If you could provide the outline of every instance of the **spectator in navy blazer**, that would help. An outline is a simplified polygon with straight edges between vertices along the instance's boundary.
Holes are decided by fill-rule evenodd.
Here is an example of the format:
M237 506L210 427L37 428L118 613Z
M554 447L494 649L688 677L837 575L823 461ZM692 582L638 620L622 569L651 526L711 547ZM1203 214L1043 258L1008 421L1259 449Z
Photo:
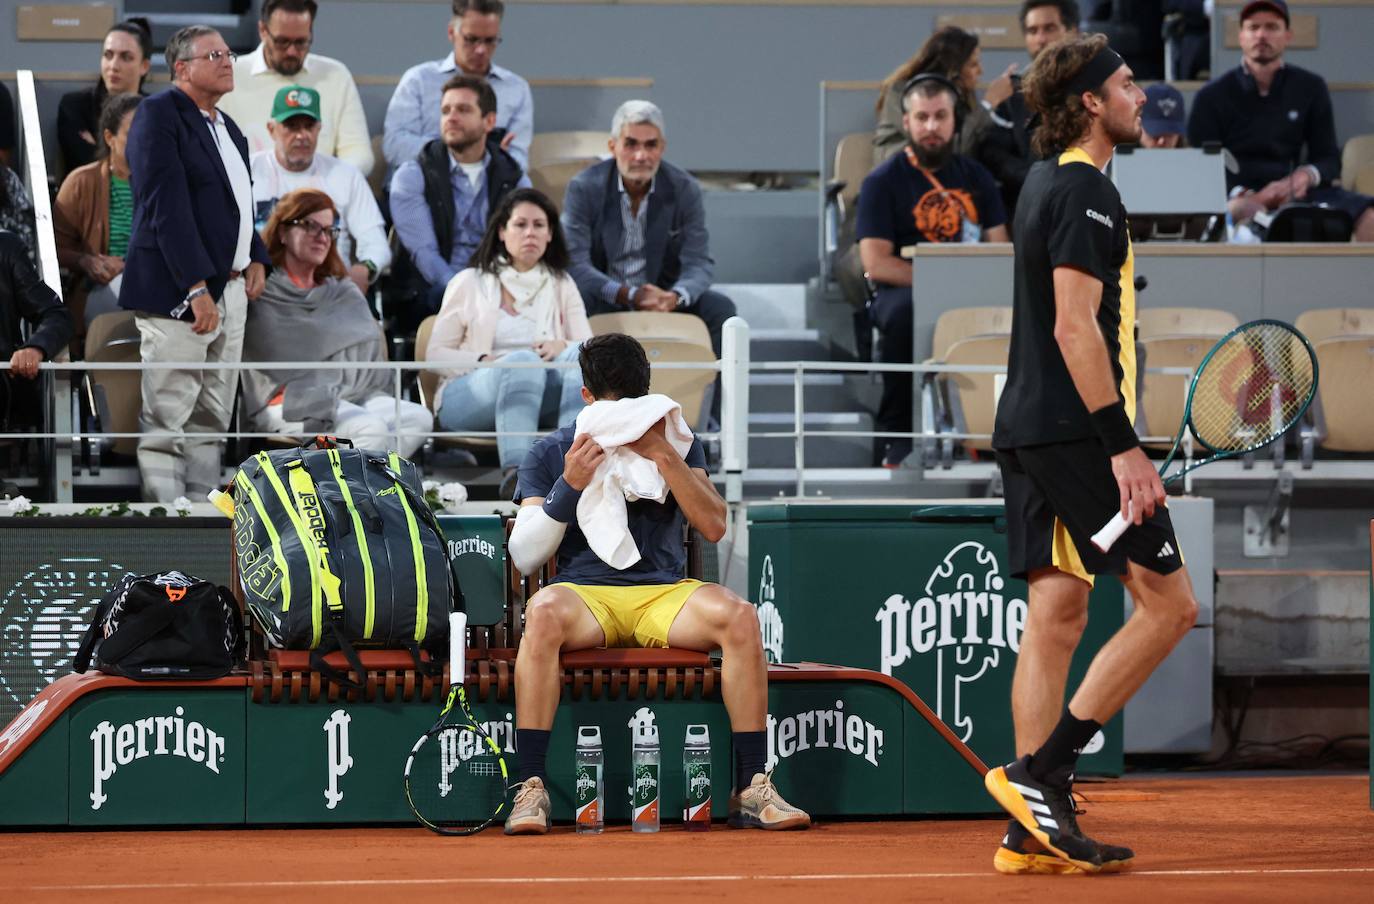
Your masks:
M173 87L144 101L135 115L126 146L135 203L120 303L136 311L143 362L185 362L185 369L146 369L142 376L142 430L146 435L139 442L138 457L145 501L171 501L184 494L199 499L221 482L219 440L207 435L227 431L237 382L234 371L200 370L202 363L240 360L247 303L263 291L268 253L253 227L252 196L246 139L233 121L215 107L221 97L233 90L233 55L219 33L207 26L189 26L172 35L165 52Z
M737 310L727 296L710 289L714 274L700 185L688 172L662 159L667 144L662 110L648 101L633 100L623 103L613 116L609 146L613 157L579 173L568 186L562 216L571 262L569 271L580 289L588 314L640 310L690 313L705 321L716 356L720 355L722 326ZM719 418L719 392L714 395L712 416Z

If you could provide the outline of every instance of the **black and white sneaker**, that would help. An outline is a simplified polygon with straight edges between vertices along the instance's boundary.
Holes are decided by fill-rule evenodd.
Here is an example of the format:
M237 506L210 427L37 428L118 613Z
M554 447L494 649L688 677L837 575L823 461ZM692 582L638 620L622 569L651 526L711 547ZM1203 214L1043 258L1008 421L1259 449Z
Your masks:
M1102 869L1102 856L1097 845L1083 835L1076 822L1076 809L1068 782L1061 784L1041 783L1030 776L1028 768L1030 757L1026 756L1005 766L992 769L985 775L985 787L995 800L1042 845L1054 855L1086 872L1095 873Z

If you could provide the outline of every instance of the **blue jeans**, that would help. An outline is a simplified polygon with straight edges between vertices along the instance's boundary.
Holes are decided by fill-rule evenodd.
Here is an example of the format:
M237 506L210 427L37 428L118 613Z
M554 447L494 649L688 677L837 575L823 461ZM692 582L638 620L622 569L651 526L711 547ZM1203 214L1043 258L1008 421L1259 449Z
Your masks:
M571 423L584 405L581 395L582 375L577 368L562 370L480 368L453 380L444 388L437 418L442 431L493 430L498 431L498 451L501 468L519 467L538 437L533 435L539 431L541 423L551 428ZM535 362L541 359L533 350L519 350L504 354L502 361ZM580 343L570 343L555 361L577 361Z

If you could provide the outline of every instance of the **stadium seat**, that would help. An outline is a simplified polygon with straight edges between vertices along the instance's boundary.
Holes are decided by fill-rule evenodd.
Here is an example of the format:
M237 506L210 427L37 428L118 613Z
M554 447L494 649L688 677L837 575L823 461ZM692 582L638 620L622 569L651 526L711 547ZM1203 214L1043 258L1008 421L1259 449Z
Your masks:
M934 329L931 353L927 363L937 363L943 361L951 347L964 339L974 336L999 335L1011 335L1012 306L987 306L983 307L968 307L949 310L939 316Z
M91 411L97 416L100 432L137 433L140 429L141 395L141 374L137 371L91 370L85 375L84 386ZM141 340L132 311L117 311L99 315L90 323L85 344L86 360L92 363L139 362ZM126 438L101 442L102 446L122 455L134 455L137 449L137 439Z
M848 301L859 307L863 302L863 291L854 280L862 280L862 265L857 263L857 253L850 254L855 244L855 224L857 216L857 198L863 181L874 166L872 132L861 132L844 135L836 146L831 180L826 183L825 224L825 252L830 268L838 276L847 267L849 271L842 280ZM848 296L857 292L857 298Z
M673 312L631 311L593 315L588 319L594 335L616 332L624 333L642 341L647 339L670 340L690 343L710 348L710 337L705 322L695 315Z
M1141 341L1150 338L1169 336L1213 336L1219 338L1239 326L1239 319L1232 313L1217 309L1186 307L1162 307L1158 308L1142 308L1137 310L1137 339Z
M609 156L608 141L609 137L606 131L584 130L537 133L533 135L530 146L528 163L531 170L542 167L548 164L576 160L589 160L593 162Z
M533 187L549 198L561 214L563 203L569 184L577 174L597 162L595 158L580 158L547 163L531 168L529 175Z
M994 373L949 373L941 375L945 390L942 394L947 406L941 432L992 434L1002 376ZM955 342L946 350L943 363L950 365L1007 365L1011 336L999 333L988 335L973 335ZM957 440L967 450L986 452L992 449L991 440L987 438ZM952 447L946 446L943 453L946 457L952 454Z
M1369 386L1374 385L1374 335L1330 337L1315 343L1321 378L1319 394L1323 424L1322 448L1333 451L1366 453L1374 452L1374 407L1369 404L1367 394Z
M638 311L594 315L589 320L594 334L599 335L611 332L622 332L637 338L644 347L651 366L662 363L713 363L717 360L711 347L709 333L704 322L694 315L671 312L651 312ZM705 394L716 378L715 370L655 369L651 376L650 392L668 395L681 405L684 418L692 429L696 429L703 422Z
M1294 326L1314 344L1325 339L1356 336L1374 336L1374 308L1331 308L1305 311L1296 319Z
M1140 342L1141 356L1137 366L1140 377L1139 407L1136 420L1137 431L1143 435L1172 437L1168 442L1145 443L1147 448L1168 449L1183 419L1190 378L1184 375L1149 373L1147 368L1173 367L1197 368L1221 334L1209 332L1186 335L1143 336L1143 330Z
M1343 186L1350 190L1367 194L1374 192L1374 134L1365 134L1352 137L1346 141L1342 153L1342 164L1341 175Z

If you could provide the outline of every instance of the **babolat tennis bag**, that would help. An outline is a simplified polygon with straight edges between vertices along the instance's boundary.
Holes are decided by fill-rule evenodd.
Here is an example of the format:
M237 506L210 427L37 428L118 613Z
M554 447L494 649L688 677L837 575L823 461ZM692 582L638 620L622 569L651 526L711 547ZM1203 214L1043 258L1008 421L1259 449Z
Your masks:
M410 649L418 669L434 671L420 660L420 649L441 649L447 641L447 619L457 591L444 536L423 496L417 467L394 453L383 455L349 447L330 447L331 441L319 437L315 446L262 452L243 462L233 480L235 554L246 607L272 647L312 651L311 666L341 684L357 686L323 661L325 653L341 650L358 676L364 673L354 648Z
M228 589L177 571L152 574L125 574L97 606L90 625L80 643L74 663L74 671L85 673L94 661L99 671L134 679L208 679L226 676L243 658L244 634L239 608Z

